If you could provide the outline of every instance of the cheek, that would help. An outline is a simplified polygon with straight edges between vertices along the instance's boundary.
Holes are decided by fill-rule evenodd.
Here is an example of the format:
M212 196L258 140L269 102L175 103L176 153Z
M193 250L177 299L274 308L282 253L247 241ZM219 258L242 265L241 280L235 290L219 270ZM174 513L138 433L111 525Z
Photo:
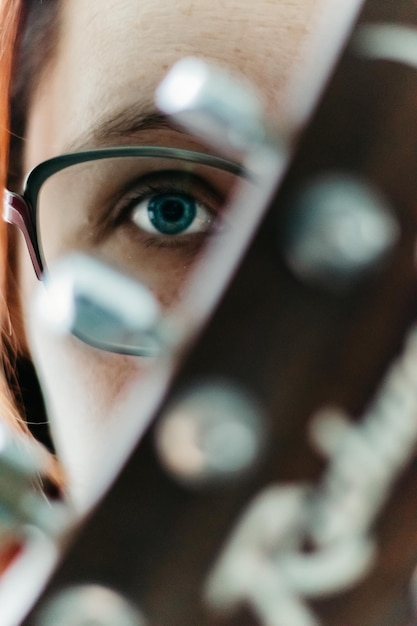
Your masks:
M115 442L109 441L108 432L111 432L114 425L112 418L114 411L124 395L125 386L135 380L139 381L142 377L145 369L137 361L130 358L95 350L71 337L64 338L51 336L40 321L33 317L27 324L28 338L33 358L44 394L52 434L58 456L67 477L69 495L78 508L86 505L92 486L95 470L103 452Z
M19 257L20 296L27 346L38 375L44 396L56 450L68 482L68 494L78 509L82 509L87 504L94 476L94 469L103 449L110 445L108 431L114 427L112 420L113 410L123 397L125 386L135 380L140 380L151 363L94 349L71 337L59 337L52 334L36 313L33 303L36 290L44 288L37 281L26 252L21 247Z

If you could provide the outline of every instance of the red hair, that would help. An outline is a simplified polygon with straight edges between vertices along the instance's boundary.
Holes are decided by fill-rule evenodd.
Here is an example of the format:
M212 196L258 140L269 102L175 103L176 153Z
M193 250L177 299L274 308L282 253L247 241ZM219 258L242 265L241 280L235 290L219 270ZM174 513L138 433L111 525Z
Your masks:
M0 419L17 430L29 435L29 431L24 415L23 407L19 407L17 399L20 395L17 384L13 385L10 381L15 380L14 372L19 351L18 342L12 327L10 306L10 282L11 272L8 247L10 240L8 235L7 226L0 216ZM20 72L22 68L15 67L19 40L23 34L19 32L22 22L22 16L26 6L23 0L0 0L0 189L6 189L10 164L9 159L11 140L11 108L10 104L12 94L13 70ZM46 469L48 479L56 486L63 484L62 471L51 454L49 468ZM15 316L17 311L12 311Z
M7 180L8 160L10 141L10 107L9 103L13 63L22 6L22 0L1 0L0 7L0 188L5 189ZM16 405L15 395L10 387L8 372L13 369L14 354L16 354L15 340L12 331L6 295L7 289L8 253L7 248L8 242L6 225L0 217L0 325L1 329L0 384L0 416L10 424L19 429L27 432L27 427Z

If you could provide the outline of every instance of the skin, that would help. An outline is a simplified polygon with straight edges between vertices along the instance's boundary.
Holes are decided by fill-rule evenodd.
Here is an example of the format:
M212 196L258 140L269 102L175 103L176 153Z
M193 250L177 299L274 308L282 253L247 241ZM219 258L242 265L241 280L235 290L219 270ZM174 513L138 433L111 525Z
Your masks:
M198 55L244 74L260 89L265 101L266 109L275 120L285 120L285 111L282 106L284 90L295 68L301 61L305 43L321 5L320 0L258 0L255 11L252 0L177 0L173 2L161 0L67 0L63 4L62 26L55 58L38 85L30 107L24 165L26 171L48 158L70 151L102 145L120 144L123 138L115 137L99 142L92 131L103 120L111 117L126 106L151 110L154 90L172 64L186 55ZM33 297L38 285L25 247L21 243L19 251L20 302L23 311L24 327L21 338L35 363L47 403L58 454L68 478L69 494L77 507L84 507L94 447L105 435L105 424L127 381L142 371L146 363L119 355L108 354L85 345L73 338L56 338L33 312ZM169 128L145 130L125 139L127 143L164 145L193 148L198 146L195 140ZM163 305L169 304L176 295L162 279L154 290ZM184 268L180 267L174 281L180 284Z

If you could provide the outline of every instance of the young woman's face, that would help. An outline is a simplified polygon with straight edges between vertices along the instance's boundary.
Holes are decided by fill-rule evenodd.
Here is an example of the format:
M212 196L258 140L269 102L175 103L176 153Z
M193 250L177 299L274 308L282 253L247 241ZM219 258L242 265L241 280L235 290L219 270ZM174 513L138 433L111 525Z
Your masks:
M301 56L306 37L312 28L323 0L212 0L88 0L66 0L63 4L62 22L55 57L36 90L29 113L24 168L28 170L46 159L65 153L117 145L155 145L193 149L202 148L192 138L159 122L149 123L155 89L173 63L184 56L196 55L246 75L262 91L269 114L277 119L285 115L282 104L284 90ZM59 339L49 334L33 313L32 299L37 283L25 247L21 244L19 274L27 344L39 375L46 399L58 454L68 475L70 493L76 502L82 502L91 456L106 421L126 382L145 365L145 361L108 353L90 347L73 338ZM184 246L167 246L158 239L142 233L138 239L142 268L151 260L153 264L144 277L164 307L174 301L197 247L196 240ZM76 245L63 236L69 215L76 215L78 209L72 201L73 187L55 205L49 217L52 260ZM218 184L216 179L204 183L202 191L199 182L192 182L202 195L203 217L207 218L206 204L216 204L224 189L211 189ZM165 193L172 183L164 179L156 183ZM84 233L75 231L75 239L82 239ZM156 184L151 173L150 189ZM72 205L71 212L62 207Z

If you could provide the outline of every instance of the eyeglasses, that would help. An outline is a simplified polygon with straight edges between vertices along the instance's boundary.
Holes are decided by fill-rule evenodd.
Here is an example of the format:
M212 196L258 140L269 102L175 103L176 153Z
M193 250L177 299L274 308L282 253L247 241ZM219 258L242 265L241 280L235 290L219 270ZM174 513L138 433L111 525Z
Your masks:
M48 266L60 257L75 250L99 256L115 265L119 269L141 276L152 287L163 281L167 284L183 272L209 235L222 230L222 214L237 183L245 174L242 167L237 163L208 154L174 148L148 146L134 147L129 146L101 149L59 156L43 162L32 170L27 177L22 195L5 191L3 219L21 229L37 276L40 280Z

